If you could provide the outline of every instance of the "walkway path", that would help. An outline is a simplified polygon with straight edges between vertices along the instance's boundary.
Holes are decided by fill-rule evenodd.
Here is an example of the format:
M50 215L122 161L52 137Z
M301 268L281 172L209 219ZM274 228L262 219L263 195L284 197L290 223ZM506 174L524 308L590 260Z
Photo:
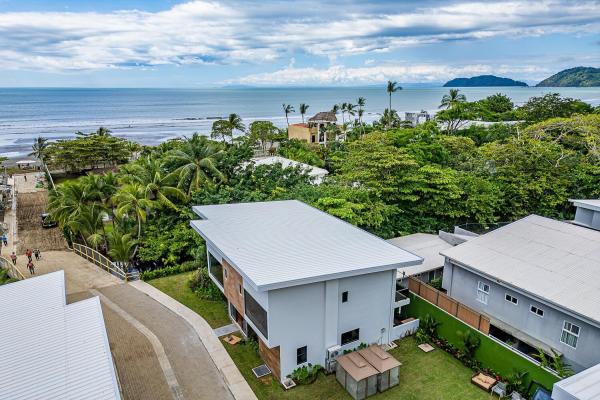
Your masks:
M232 393L235 387L229 388L221 368L217 368L203 341L204 340L185 318L171 311L160 303L137 289L93 265L70 251L50 251L42 253L42 260L36 261L34 257L35 276L59 270L65 270L67 300L72 302L96 295L100 296L110 345L123 396L125 400L200 399L234 400ZM31 276L26 268L27 257L21 254L18 258L17 267L26 278ZM11 228L9 249L17 248L18 232ZM8 214L12 226L17 227L15 212ZM215 338L222 351L228 356L216 337ZM28 177L26 190L35 190L30 187ZM252 397L236 397L236 399L252 399ZM210 348L214 347L214 341L209 341ZM26 182L17 178L21 186ZM235 372L241 377L234 365Z
M140 291L143 292L166 307L174 313L186 320L188 324L192 327L197 335L202 341L214 363L225 379L228 386L236 400L256 400L257 398L245 380L209 324L196 313L171 297L152 286L142 281L137 281L129 283Z

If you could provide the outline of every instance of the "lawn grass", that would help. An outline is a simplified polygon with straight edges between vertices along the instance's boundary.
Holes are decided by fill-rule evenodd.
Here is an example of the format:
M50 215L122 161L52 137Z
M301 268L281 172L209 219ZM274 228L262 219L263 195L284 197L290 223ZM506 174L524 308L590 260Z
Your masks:
M375 395L372 399L389 400L489 400L489 394L470 383L472 371L464 366L452 356L439 349L429 353L425 353L418 349L416 343L411 336L397 342L398 347L390 351L402 364L400 371L400 384L385 392ZM226 349L259 399L263 400L286 399L292 400L309 399L345 400L351 398L336 380L334 375L321 376L313 384L296 387L287 391L270 376L261 380L254 378L251 369L263 363L254 349L249 344L240 344L233 346L223 343Z
M189 272L151 280L146 282L155 287L199 314L205 319L212 328L217 328L231 323L227 311L227 304L223 301L214 301L202 299L192 292L187 283L191 276L195 272Z
M389 400L489 400L489 394L469 383L473 372L449 354L439 349L429 353L425 353L418 349L413 338L409 337L397 342L398 347L390 351L402 364L400 371L400 384L386 392L373 396L372 399ZM262 400L298 400L302 399L317 400L347 400L351 398L337 382L334 375L322 375L312 384L299 386L287 391L275 380L270 376L260 380L255 378L250 369L264 363L254 348L249 344L242 343L234 346L224 343L225 348L258 398ZM186 284L193 272L189 272L148 281L152 285L198 313L214 328L230 323L225 302L204 300L195 295Z

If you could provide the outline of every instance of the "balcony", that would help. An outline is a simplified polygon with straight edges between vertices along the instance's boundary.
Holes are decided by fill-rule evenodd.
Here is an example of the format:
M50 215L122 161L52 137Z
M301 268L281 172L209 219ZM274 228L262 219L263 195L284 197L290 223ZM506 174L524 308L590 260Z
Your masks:
M408 296L408 289L399 289L401 290L396 290L395 295L395 302L397 307L401 307L409 304L410 303L410 299Z

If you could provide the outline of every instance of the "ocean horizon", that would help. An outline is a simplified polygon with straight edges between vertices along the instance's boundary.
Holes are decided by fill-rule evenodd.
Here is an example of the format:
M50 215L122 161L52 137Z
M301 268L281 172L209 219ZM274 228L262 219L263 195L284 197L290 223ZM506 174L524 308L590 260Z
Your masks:
M246 125L256 120L269 120L279 127L285 127L286 120L282 110L282 103L293 105L298 112L300 102L309 104L308 118L318 112L330 110L334 104L345 102L356 102L359 97L365 97L366 103L364 118L365 122L376 120L388 105L389 98L383 86L369 86L359 87L345 86L333 87L258 87L201 89L135 88L0 88L0 156L19 158L29 153L35 136L43 136L51 140L72 138L78 130L87 133L95 131L100 125L110 129L114 135L149 145L154 145L173 138L199 133L209 135L213 121L233 113L239 114ZM600 104L600 88L494 87L459 88L471 102L495 93L503 93L512 98L517 106L531 97L557 92L563 96L577 98L594 105ZM393 94L392 105L404 118L404 112L425 110L431 113L437 111L441 98L450 89L442 86L407 87ZM301 122L301 115L297 112L289 116L290 123Z

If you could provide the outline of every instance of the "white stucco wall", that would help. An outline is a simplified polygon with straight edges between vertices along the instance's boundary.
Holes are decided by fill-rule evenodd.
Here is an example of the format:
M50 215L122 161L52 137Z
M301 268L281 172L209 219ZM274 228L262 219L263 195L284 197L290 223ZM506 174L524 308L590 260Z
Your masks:
M360 328L359 340L349 344L343 348L355 348L362 342L369 343L387 343L391 332L393 311L393 291L395 287L395 271L386 271L360 276L268 291L269 347L280 346L280 358L282 379L296 368L296 349L307 345L307 363L325 365L326 352L329 347L341 343L341 333ZM349 291L348 302L342 304L342 295L343 291Z

